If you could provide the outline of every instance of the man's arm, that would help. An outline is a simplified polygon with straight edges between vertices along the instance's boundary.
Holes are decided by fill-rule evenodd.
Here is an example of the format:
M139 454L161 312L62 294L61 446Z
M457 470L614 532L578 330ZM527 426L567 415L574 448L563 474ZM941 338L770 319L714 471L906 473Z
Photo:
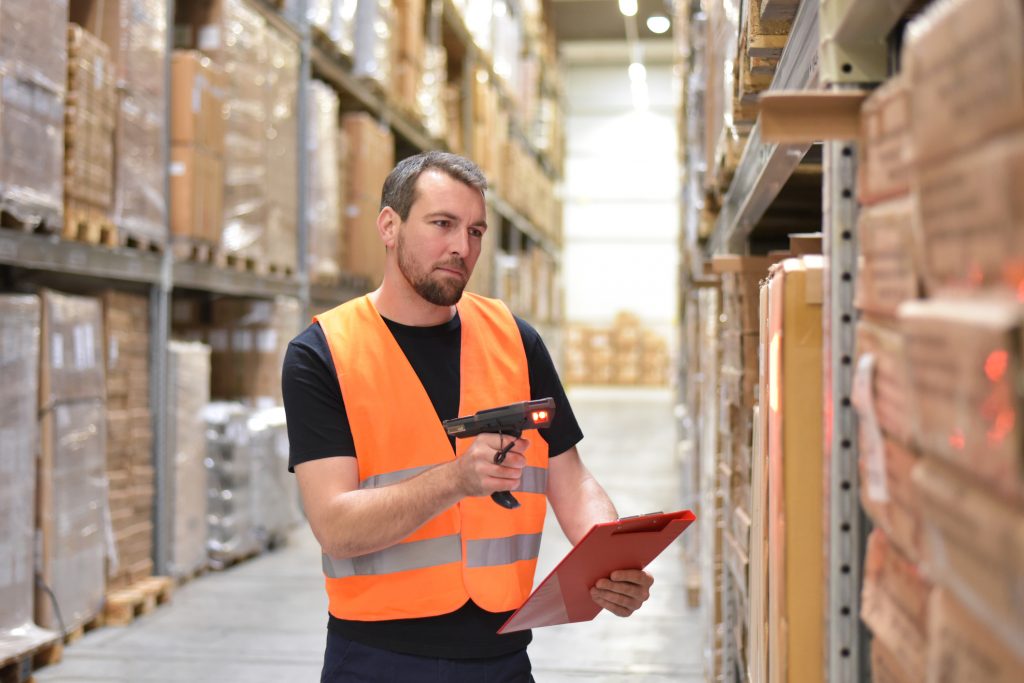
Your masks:
M529 442L520 438L501 465L493 463L494 454L501 448L502 436L482 433L463 456L432 468L416 476L393 485L369 489L359 489L357 460L352 457L333 457L309 461L296 465L295 470L307 518L316 537L325 553L336 558L352 557L374 552L396 544L434 517L467 496L480 496L517 487L526 462L524 454Z
M618 517L613 504L605 491L585 466L579 456L577 449L573 447L549 461L548 498L562 529L572 544L576 545L594 524L613 521ZM591 590L591 598L603 608L619 616L630 616L648 599L653 577L645 571L633 569L614 570L608 578L599 580Z

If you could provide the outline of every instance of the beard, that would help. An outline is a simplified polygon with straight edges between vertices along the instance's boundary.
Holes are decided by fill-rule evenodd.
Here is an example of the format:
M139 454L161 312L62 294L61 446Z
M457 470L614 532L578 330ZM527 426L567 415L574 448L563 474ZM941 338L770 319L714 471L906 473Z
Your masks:
M435 277L433 272L436 267L448 268L468 274L468 270L463 259L456 257L435 265L425 272L414 261L406 248L403 234L399 232L396 248L397 252L397 262L400 271L416 292L424 299L432 304L439 306L452 306L460 300L466 285L465 282L445 277L439 278Z

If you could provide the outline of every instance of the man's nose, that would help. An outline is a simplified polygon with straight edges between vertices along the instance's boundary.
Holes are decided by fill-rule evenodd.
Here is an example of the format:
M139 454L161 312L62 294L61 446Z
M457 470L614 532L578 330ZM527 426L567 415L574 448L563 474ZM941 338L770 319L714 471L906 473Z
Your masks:
M467 230L463 230L461 231L456 231L450 244L450 253L464 258L469 253L470 245L470 236Z

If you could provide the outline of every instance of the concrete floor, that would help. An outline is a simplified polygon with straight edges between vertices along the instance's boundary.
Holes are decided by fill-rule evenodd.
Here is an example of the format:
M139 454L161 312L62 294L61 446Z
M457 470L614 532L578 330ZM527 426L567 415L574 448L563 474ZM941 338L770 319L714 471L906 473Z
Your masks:
M318 548L309 531L297 530L287 547L221 572L208 574L177 589L171 602L128 626L97 629L66 649L62 663L39 670L34 677L40 683L102 681L106 683L270 683L318 681L327 615ZM600 683L695 683L701 680L699 614L686 607L681 551L679 540L648 568L656 578L650 601L629 620L602 613L594 621L535 630L530 652L538 683L571 683L581 681ZM586 436L580 447L585 461L610 493L621 516L679 508L679 484L673 456L672 396L668 390L576 389L569 394ZM554 567L569 547L551 514L538 566L538 581Z

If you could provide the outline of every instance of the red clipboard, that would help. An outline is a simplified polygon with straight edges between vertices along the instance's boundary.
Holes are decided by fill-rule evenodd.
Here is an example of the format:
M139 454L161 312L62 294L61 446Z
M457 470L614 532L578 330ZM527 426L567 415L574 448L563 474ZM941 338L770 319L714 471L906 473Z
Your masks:
M643 569L655 558L697 518L690 510L665 513L652 513L595 525L588 532L533 592L527 600L497 631L501 634L544 626L593 620L602 608L591 599L590 590L599 579L608 577L612 571L623 569Z

